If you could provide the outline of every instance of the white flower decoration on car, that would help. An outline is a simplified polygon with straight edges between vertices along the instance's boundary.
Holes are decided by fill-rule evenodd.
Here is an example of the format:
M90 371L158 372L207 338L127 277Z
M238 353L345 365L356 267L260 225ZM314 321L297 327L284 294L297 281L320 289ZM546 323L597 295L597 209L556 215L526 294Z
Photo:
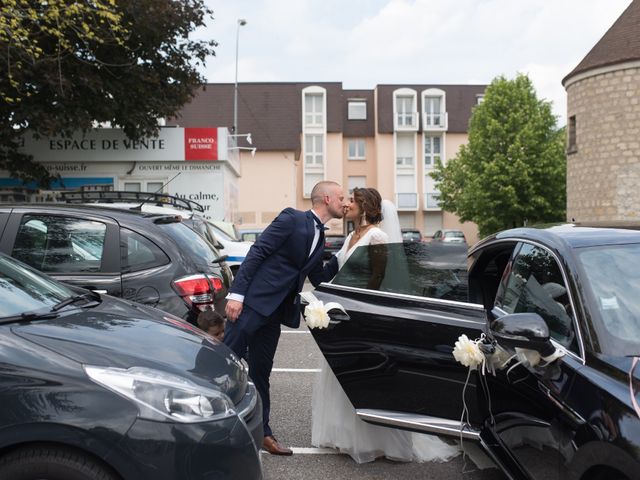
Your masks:
M475 369L485 361L485 357L478 346L478 342L470 340L465 334L462 334L455 343L453 351L453 355L456 360L463 365L472 368L470 369Z
M304 317L307 324L310 329L317 328L327 328L330 323L330 318L328 312L334 309L340 310L346 314L346 312L340 304L336 302L330 302L325 305L322 301L318 299L312 292L301 292L300 297L308 303L304 310Z

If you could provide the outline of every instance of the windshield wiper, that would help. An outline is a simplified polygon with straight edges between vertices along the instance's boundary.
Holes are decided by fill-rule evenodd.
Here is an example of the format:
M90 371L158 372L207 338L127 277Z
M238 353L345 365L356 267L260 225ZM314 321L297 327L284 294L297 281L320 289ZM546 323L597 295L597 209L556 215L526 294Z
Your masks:
M41 320L46 319L57 318L59 314L52 312L46 312L44 313L24 313L17 315L6 317L0 318L0 324L12 323L22 321Z
M59 302L50 308L50 312L56 312L61 309L69 305L71 305L84 300L91 300L100 301L101 299L100 295L96 292L90 291L80 295L76 295L68 298Z

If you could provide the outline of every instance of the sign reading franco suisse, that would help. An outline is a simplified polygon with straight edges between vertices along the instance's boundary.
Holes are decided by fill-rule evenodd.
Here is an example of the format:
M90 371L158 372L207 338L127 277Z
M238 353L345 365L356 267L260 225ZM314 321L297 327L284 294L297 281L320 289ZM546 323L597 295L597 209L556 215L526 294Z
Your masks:
M33 155L35 162L101 162L136 161L140 162L151 161L208 161L227 160L227 129L222 127L216 128L176 128L161 128L157 137L140 139L133 141L128 139L120 129L102 128L90 131L85 134L79 132L68 138L54 137L37 139L28 134L24 136L23 152Z
M199 160L218 160L218 132L216 128L185 128L184 133L185 161Z

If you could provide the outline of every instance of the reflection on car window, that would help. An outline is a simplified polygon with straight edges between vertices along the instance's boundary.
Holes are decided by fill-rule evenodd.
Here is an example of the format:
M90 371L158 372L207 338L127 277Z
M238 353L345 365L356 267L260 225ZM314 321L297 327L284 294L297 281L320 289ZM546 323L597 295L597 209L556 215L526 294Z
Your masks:
M587 288L590 292L591 311L600 316L607 339L599 338L599 343L604 352L613 355L640 355L640 304L637 300L640 296L640 271L637 267L640 262L640 245L635 244L627 245L595 247L578 250L578 258L583 268Z
M139 271L145 269L167 264L169 263L169 259L165 253L151 241L140 235L130 230L122 228L121 231L121 252L122 256L121 261L123 271L128 272Z
M435 245L419 243L395 244L382 245L386 252L386 259L380 284L376 289L389 292L467 302L468 298L466 259L467 250L465 245L458 244L446 245ZM376 254L375 248L380 245L357 247L331 283L361 288L369 288L372 272L372 259Z
M539 314L547 323L551 337L567 348L575 349L576 345L571 309L567 290L562 277L560 269L555 260L550 253L542 248L528 244L524 244L510 266L507 266L496 297L495 305L508 313L519 313L530 312Z
M12 256L42 271L51 273L74 272L100 272L106 232L106 225L100 222L71 217L36 215L25 215L22 219L12 252Z
M160 225L181 248L185 252L191 257L194 262L199 263L204 263L209 264L218 258L218 254L214 247L195 231L181 223L169 223Z

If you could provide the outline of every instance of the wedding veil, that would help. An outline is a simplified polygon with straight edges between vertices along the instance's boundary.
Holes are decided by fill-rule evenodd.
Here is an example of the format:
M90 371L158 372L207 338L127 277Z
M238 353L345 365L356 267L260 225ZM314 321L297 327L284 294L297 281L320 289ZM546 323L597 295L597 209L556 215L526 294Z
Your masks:
M391 201L384 199L381 206L383 219L379 227L387 234L389 243L387 250L387 265L384 278L380 286L380 290L407 294L410 293L411 281L410 282L408 264L404 249L399 219L395 205Z
M402 237L396 206L390 201L385 199L382 201L381 208L383 220L380 224L381 230L385 232L389 239L389 243L402 243Z

